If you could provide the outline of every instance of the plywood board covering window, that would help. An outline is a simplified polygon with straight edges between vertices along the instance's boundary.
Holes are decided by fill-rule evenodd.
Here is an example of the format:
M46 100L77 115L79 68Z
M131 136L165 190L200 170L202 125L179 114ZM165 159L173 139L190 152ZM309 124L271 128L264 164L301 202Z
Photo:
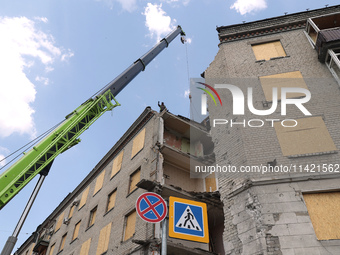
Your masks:
M216 181L215 173L213 173L211 174L205 178L205 182L206 192L213 192L217 190L217 186Z
M340 239L340 192L332 192L328 193L306 194L303 195L307 208L314 230L318 240Z
M136 189L137 189L136 183L137 184L140 180L140 169L138 169L138 170L134 172L134 173L130 175L129 193L130 193Z
M55 246L55 244L53 244L50 248L49 255L53 255L54 250Z
M78 236L81 222L80 220L75 226L73 234L72 240L76 239Z
M94 195L102 188L105 174L105 170L104 172L103 170L97 178L94 191L93 195Z
M144 146L145 136L145 127L144 129L140 131L138 135L133 139L133 145L132 149L131 158L133 158L138 152L142 150Z
M108 195L108 197L107 210L105 211L108 211L112 209L115 205L117 190L114 191Z
M112 223L107 224L105 227L101 229L100 233L99 238L96 255L100 255L107 251L108 249L110 237L111 227Z
M81 198L79 205L79 209L83 207L86 203L86 202L88 195L89 191L89 187L87 187L84 191Z
M61 241L59 249L59 251L62 251L64 248L66 239L66 235L67 234L63 235Z
M322 118L320 117L311 117L307 118L295 119L298 123L296 127L284 127L277 121L274 125L276 133L283 155L286 156L301 155L335 151L337 149L330 135Z
M63 212L59 217L56 224L55 232L57 232L60 228L62 224L64 217L64 213L66 212Z
M286 54L284 50L280 41L274 41L270 42L252 45L252 47L256 60L270 60L271 58L282 57L286 56Z
M97 207L95 207L95 208L91 210L90 215L89 222L88 226L92 226L95 222L97 210Z
M273 87L277 88L278 92L278 100L281 100L281 94L280 92L282 87L295 88L295 87L307 89L309 88L307 86L300 71L295 71L291 72L283 73L271 75L259 77L266 101L271 102L273 99ZM296 98L300 97L305 96L305 94L299 93L287 93L286 97L289 98Z
M89 239L85 242L82 244L80 252L80 255L88 255L89 253L90 246L91 242L91 238Z
M72 205L69 212L68 217L69 220L73 215L75 207L75 205Z
M135 232L136 216L136 211L133 211L133 212L126 216L125 223L124 240L124 241L127 240L133 236Z
M111 178L119 171L120 171L122 164L123 157L124 153L124 151L121 151L115 158L113 161L112 169L111 174Z

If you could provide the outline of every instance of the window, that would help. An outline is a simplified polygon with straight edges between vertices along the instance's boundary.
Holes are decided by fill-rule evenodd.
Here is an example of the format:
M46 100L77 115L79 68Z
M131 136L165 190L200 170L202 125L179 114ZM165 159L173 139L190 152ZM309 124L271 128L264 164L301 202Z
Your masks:
M276 133L282 152L284 156L301 155L312 154L326 152L333 152L337 149L321 117L307 117L309 118L295 119L298 123L296 127L283 127L280 122L274 123Z
M323 240L340 239L340 212L339 208L340 202L340 192L330 192L327 193L303 194L304 199L316 236L318 240Z
M90 216L89 220L88 227L92 226L95 222L96 215L97 209L97 207L96 207L90 211Z
M213 192L217 190L217 185L216 180L215 173L213 173L211 174L205 178L205 184L206 192Z
M73 234L72 240L74 240L78 237L80 226L81 221L77 222L79 223L76 223Z
M129 192L128 192L129 194L136 189L137 189L136 183L137 184L140 180L140 167L139 169L135 171L135 172L130 175L129 186Z
M64 248L65 243L67 234L64 234L62 237L59 249L59 251L62 251Z
M57 232L60 228L62 224L64 217L64 211L59 217L56 224L55 232Z
M133 211L125 217L125 222L124 237L124 241L127 240L133 236L135 232L136 215L136 211Z
M71 218L73 215L75 207L75 205L72 205L69 212L68 219L72 219Z
M279 41L265 42L267 43L256 44L252 45L252 47L256 60L269 60L272 58L281 57L285 57L286 55L285 51L284 50L280 41L278 40Z
M55 242L50 248L49 255L53 255L54 250L55 246Z
M82 244L80 252L80 255L88 255L89 253L90 246L91 242L91 238L89 239L85 242Z
M280 88L285 87L296 87L301 88L308 89L300 71L292 71L294 72L290 72L259 77L264 94L267 101L272 101L273 87L276 87L278 90L278 100L280 100L281 99ZM287 98L295 98L300 97L306 95L299 93L287 93Z
M79 209L81 209L86 203L87 198L89 191L89 187L87 187L84 191L81 198L79 205Z
M140 131L138 135L133 139L133 145L132 149L131 158L133 158L138 152L142 150L144 146L145 136L145 127L144 129Z
M107 251L108 249L110 237L111 227L112 223L109 223L108 225L101 229L100 233L99 238L96 255L100 255Z
M93 195L94 195L102 188L105 174L105 170L104 172L103 170L97 178L95 187Z
M113 161L113 164L111 174L111 178L119 172L117 171L120 171L122 164L122 162L124 151L121 151L115 158Z
M106 211L108 212L109 211L115 206L116 196L117 190L115 190L109 194L108 197L107 207Z

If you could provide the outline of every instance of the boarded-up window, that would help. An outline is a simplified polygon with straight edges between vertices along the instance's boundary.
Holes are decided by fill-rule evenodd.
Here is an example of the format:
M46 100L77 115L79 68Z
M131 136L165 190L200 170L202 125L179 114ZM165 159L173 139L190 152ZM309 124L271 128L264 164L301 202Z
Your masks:
M90 211L89 223L88 226L92 226L95 222L96 215L97 211L97 207L96 207Z
M104 172L103 170L97 178L94 191L93 195L94 195L102 188L105 174L105 170Z
M56 224L55 232L57 232L60 228L64 219L64 213L66 212L63 212L59 217Z
M270 42L252 45L252 48L256 58L256 60L270 60L271 58L282 57L286 56L286 54L284 50L280 41L272 41L274 42Z
M80 220L75 226L73 234L72 240L76 239L78 236L81 222Z
M112 209L115 205L116 197L117 190L114 191L108 195L107 210L105 211L108 211Z
M124 237L124 241L127 240L133 236L135 232L136 216L136 211L134 211L125 217L125 224Z
M340 239L340 192L332 192L330 193L304 194L303 195L312 224L318 240Z
M84 191L81 198L79 205L79 209L81 209L86 203L86 202L88 195L89 191L89 187L87 187Z
M277 74L266 76L259 77L260 79L261 84L266 100L270 102L273 100L273 87L277 88L278 98L279 101L281 98L281 88L285 87L288 88L301 88L308 89L300 71L292 71L294 72L290 72ZM305 96L305 94L299 93L287 93L286 98L296 98L300 97Z
M54 250L55 246L55 244L53 244L50 248L49 255L53 255Z
M205 182L206 192L213 192L217 190L216 180L215 173L213 173L211 174L205 178Z
M73 215L75 207L75 205L72 205L69 212L68 219L70 219Z
M131 158L133 158L139 151L143 149L144 145L145 137L145 127L144 129L140 131L138 135L133 139L133 145L132 149Z
M111 227L112 223L109 223L108 225L101 229L100 233L99 238L96 255L100 255L107 251L108 249L110 237Z
M125 151L121 151L115 158L113 161L112 171L111 174L111 178L121 169L123 156L124 152Z
M296 127L283 127L280 122L273 123L274 125L277 136L282 152L284 156L302 155L311 154L325 152L331 152L337 150L337 149L330 135L322 118L320 117L310 117L306 118L296 119L297 123L298 123Z
M137 189L136 183L137 184L140 180L140 167L139 169L134 172L134 173L130 175L129 189L129 193L130 193L136 189Z
M89 253L90 246L91 242L91 238L89 239L85 242L82 244L80 252L80 255L88 255Z
M59 251L62 251L64 248L65 243L66 239L66 235L67 235L66 233L64 236L63 234L61 241L59 249Z

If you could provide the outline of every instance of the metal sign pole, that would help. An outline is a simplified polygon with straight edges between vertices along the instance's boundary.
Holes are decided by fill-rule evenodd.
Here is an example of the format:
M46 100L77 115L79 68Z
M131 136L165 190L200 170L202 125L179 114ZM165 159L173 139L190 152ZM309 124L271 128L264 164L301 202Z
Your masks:
M161 255L167 255L167 225L168 221L166 216L162 223L162 242L161 251ZM166 204L167 206L167 201Z

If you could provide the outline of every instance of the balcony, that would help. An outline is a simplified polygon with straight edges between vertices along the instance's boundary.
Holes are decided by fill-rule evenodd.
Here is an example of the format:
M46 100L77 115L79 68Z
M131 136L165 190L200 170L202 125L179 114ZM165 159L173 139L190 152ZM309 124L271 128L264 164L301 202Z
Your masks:
M332 49L340 47L340 13L328 15L311 18L307 19L306 31L305 31L308 39L312 45L318 52L318 58L320 62L324 63L329 49Z

